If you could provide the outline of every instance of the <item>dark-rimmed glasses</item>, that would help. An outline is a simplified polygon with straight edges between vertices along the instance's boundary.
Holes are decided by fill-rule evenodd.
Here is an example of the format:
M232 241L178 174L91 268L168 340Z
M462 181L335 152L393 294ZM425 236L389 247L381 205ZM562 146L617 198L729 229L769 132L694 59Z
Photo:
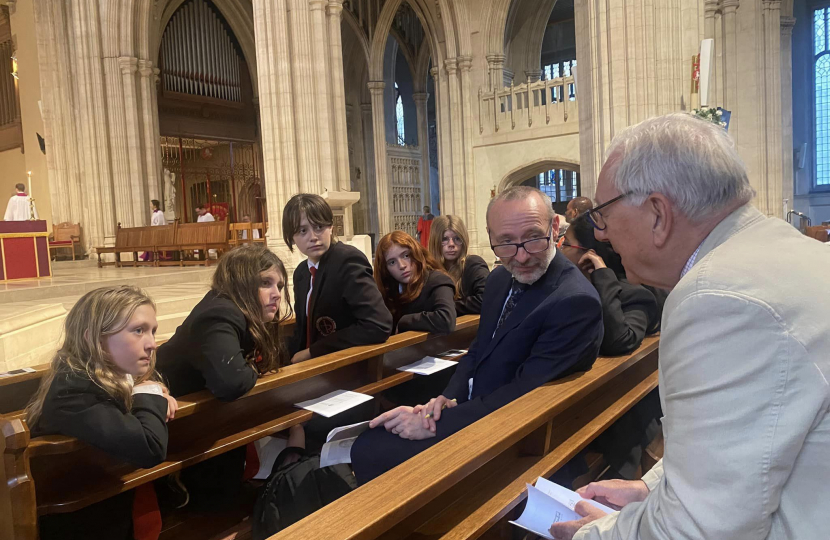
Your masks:
M491 245L491 248L496 255L501 258L510 258L517 255L519 248L523 249L529 254L534 254L546 251L549 247L552 233L552 223L548 235L545 237L538 238L519 243L508 243L496 245Z
M633 194L634 193L630 191L609 200L593 209L587 211L583 214L591 225L596 229L602 231L608 228L600 211L601 210L618 201Z

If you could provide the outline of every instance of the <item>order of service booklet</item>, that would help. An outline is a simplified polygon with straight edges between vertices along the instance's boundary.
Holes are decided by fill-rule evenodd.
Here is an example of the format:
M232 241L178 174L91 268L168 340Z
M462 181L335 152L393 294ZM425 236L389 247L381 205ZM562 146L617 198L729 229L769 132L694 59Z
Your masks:
M527 504L521 516L511 523L545 538L554 540L549 531L550 526L554 523L576 520L583 518L574 509L578 501L584 501L607 513L616 511L593 500L584 499L573 491L541 477L536 480L536 485L527 484L528 493Z

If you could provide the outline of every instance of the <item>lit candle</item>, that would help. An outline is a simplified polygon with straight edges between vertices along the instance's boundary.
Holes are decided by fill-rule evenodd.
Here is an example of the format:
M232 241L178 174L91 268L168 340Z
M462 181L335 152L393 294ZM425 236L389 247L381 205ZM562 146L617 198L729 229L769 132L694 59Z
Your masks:
M32 172L30 171L27 172L28 178L28 194L30 198L32 195L31 178Z

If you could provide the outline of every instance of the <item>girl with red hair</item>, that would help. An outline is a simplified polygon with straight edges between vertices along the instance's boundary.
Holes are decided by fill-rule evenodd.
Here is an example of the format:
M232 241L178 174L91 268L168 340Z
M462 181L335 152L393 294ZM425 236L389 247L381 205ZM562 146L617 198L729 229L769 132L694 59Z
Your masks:
M453 281L427 251L410 235L401 231L394 231L381 239L377 247L374 268L374 277L385 303L393 315L393 327L397 333L412 330L443 334L452 332L455 326L456 314L454 301L455 287Z

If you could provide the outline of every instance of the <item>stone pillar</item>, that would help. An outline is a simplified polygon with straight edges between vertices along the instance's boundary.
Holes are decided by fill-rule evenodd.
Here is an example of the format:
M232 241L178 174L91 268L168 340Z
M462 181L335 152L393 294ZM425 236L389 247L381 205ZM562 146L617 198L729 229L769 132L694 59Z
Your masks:
M430 72L434 80L436 111L438 154L438 160L440 184L440 214L453 214L454 200L452 189L452 151L449 115L449 95L447 77L442 73L440 67L432 67Z
M392 231L391 216L390 180L387 174L387 164L384 109L384 97L385 81L369 81L368 86L371 98L373 125L373 133L375 168L375 177L377 197L378 231L379 237Z
M763 0L764 42L765 77L763 77L765 94L764 128L765 140L765 180L762 184L763 197L759 197L759 205L766 215L784 218L782 211L783 207L782 134L783 128L782 105L781 48L781 19L780 14L781 0Z
M420 180L422 197L421 200L421 206L431 206L431 200L429 188L429 154L428 127L427 108L428 94L425 92L418 92L413 94L413 99L415 103L417 120L418 143L421 154Z
M157 103L157 91L156 86L160 69L153 67L153 63L148 60L139 60L138 64L140 77L141 107L142 114L145 155L145 162L148 193L149 199L155 199L163 202L164 196L162 182L162 168L159 147L160 142Z
M328 23L330 79L332 84L334 112L334 126L337 176L340 191L350 189L350 180L348 146L348 139L345 104L344 71L343 65L341 31L342 5L342 0L329 0L326 11ZM349 207L346 214L353 210Z
M738 72L740 68L738 64L738 55L737 36L738 32L737 17L737 10L740 4L740 0L723 0L722 8L723 32L724 37L723 48L723 72L725 76L724 85L724 101L723 107L729 110L736 110L738 103ZM740 121L736 117L730 123L730 132L737 140Z
M129 182L130 204L132 208L132 226L145 226L149 224L149 198L146 187L145 164L143 153L142 126L139 117L139 103L136 90L136 76L138 69L138 59L134 57L120 57L119 61L123 82L124 101L120 104L113 104L114 108L123 107L126 115L127 152L129 167L129 173L127 177Z
M365 160L365 167L363 173L365 180L364 184L366 188L361 198L365 198L362 206L365 212L364 218L368 231L377 234L379 229L378 220L378 212L372 210L378 208L377 199L376 169L374 155L373 119L372 112L372 104L366 104L364 103L360 105L363 136L363 144Z
M320 190L312 193L321 193L324 189L335 191L339 189L339 183L335 159L334 136L333 130L334 122L332 111L333 102L325 97L333 94L330 84L333 73L329 60L329 54L330 50L327 46L326 24L324 10L325 0L309 0L310 16L310 36L313 72L313 80L307 82L312 84L314 91L312 102L316 116L316 123L315 128L319 149Z
M782 171L782 197L788 201L789 210L794 208L795 181L793 155L793 117L792 74L792 33L796 20L792 17L781 17L780 37L781 41L781 100L782 122L782 148L783 152ZM782 217L786 220L786 214Z
M504 69L505 55L501 54L493 54L485 56L488 63L489 71L489 77L488 81L490 91L501 89L504 85Z
M457 73L458 58L447 58L444 64L449 94L449 106L448 113L450 128L448 132L451 138L451 160L452 174L450 182L452 197L452 206L445 207L443 214L449 213L466 216L466 200L464 190L463 174L464 164L463 143L464 139L463 132L461 95Z
M468 56L459 56L458 60L461 76L461 84L463 124L464 173L461 179L464 187L465 212L464 216L467 226L471 246L478 246L477 226L475 196L475 181L473 173L474 166L473 161L473 125L477 122L473 115L472 104L474 97L471 87L471 79L472 57ZM539 74L536 79L537 81L542 71L537 70Z
M129 142L128 138L126 112L123 108L116 108L108 115L109 125L109 147L112 164L112 171L115 219L125 227L135 226L137 216L132 205L131 179L130 162L128 154ZM122 105L124 103L123 80L121 63L119 58L106 58L104 62L106 89L109 103Z

